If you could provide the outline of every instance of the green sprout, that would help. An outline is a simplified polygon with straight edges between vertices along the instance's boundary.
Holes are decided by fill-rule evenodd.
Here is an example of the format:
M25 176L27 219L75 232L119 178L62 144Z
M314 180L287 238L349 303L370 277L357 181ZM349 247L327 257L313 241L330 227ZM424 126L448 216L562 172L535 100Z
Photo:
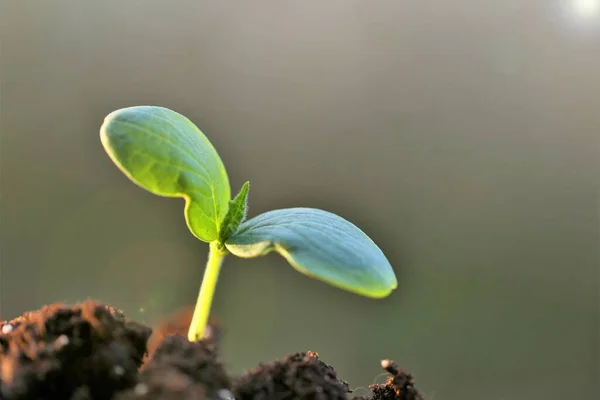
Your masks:
M388 296L398 285L392 267L379 247L362 231L352 223L333 213L313 208L292 208L269 211L246 221L249 181L232 200L228 176L223 163L210 141L188 118L167 108L152 106L136 106L116 110L106 117L100 130L101 142L109 157L128 178L142 188L158 196L183 198L185 202L184 214L187 227L196 238L209 244L208 260L188 335L190 341L201 340L204 336L216 285L224 258L229 253L242 258L252 258L262 256L274 251L280 254L299 272L339 288L370 298L382 298Z

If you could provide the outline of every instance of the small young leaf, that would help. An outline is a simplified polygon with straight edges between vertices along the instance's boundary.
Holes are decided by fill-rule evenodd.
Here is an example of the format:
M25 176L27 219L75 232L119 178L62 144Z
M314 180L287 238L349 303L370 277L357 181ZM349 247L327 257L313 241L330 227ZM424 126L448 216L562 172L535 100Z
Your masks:
M367 297L378 298L387 297L397 286L397 281L393 270L386 257L376 244L362 231L352 223L332 213L321 210L308 208L291 208L267 212L242 223L238 231L225 242L227 249L234 255L245 258L257 257L275 251L282 255L295 269L306 275L323 281L329 284Z
M246 219L247 213L247 200L250 187L250 183L246 181L234 199L229 201L229 207L226 215L223 221L219 237L220 243L224 243L230 236L236 232L242 222Z
M100 131L101 141L110 158L129 179L141 187L156 195L168 197L179 197L185 200L185 220L190 231L200 240L210 242L218 238L221 225L227 209L230 196L230 187L226 170L218 154L208 139L187 117L166 108L151 106L137 106L121 109L113 112L106 117Z

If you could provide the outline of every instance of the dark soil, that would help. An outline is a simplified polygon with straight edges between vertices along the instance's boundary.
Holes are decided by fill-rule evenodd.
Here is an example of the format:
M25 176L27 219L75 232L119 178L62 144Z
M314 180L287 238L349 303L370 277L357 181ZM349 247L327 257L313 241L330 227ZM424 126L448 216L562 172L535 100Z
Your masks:
M350 392L348 384L337 377L334 369L320 360L317 353L309 351L305 353L297 353L289 356L280 361L276 361L269 364L262 364L237 380L234 392L236 399L242 400L291 399L327 399L338 400L347 399Z
M194 308L192 306L182 309L161 321L154 329L152 334L148 342L148 350L144 362L146 362L152 358L155 351L158 347L167 337L175 335L187 336L188 329L193 315ZM212 346L218 353L218 346L220 342L220 338L221 330L219 322L213 317L208 320L208 325L205 331L205 339L202 341Z
M399 368L395 361L391 360L383 360L381 363L383 369L391 374L384 385L379 384L369 386L374 395L369 398L372 400L389 400L393 399L414 400L423 400L424 398L415 387L413 375Z
M13 320L0 322L0 400L99 400L204 399L237 400L348 399L353 397L348 384L339 378L333 368L323 362L315 352L300 352L270 363L260 365L240 377L230 377L217 355L221 331L217 322L211 319L207 333L207 339L196 343L191 343L186 339L187 327L191 318L191 309L184 310L157 326L154 331L149 327L127 320L121 311L92 301L73 306L54 304L32 312L28 312ZM355 398L366 400L419 400L423 399L414 386L413 376L401 370L392 360L384 360L381 365L390 375L385 385L371 385L372 396Z
M135 384L151 329L134 322L127 321L121 311L89 301L71 308L60 304L47 306L37 311L29 312L14 320L1 323L0 346L0 399L111 399L118 392Z

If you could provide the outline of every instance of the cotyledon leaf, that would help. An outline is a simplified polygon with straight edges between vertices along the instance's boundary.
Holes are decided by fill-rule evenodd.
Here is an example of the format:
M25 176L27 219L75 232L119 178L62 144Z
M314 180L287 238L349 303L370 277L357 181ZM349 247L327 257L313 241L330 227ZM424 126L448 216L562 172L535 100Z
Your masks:
M365 233L352 223L337 215L323 210L308 208L290 208L267 212L242 223L238 231L225 242L227 249L234 255L244 258L253 258L275 251L282 255L295 269L306 275L320 280L339 288L372 298L383 298L390 294L398 285L393 269L382 251Z
M185 116L166 108L154 106L135 106L114 111L106 117L100 131L101 142L111 159L128 178L141 187L156 195L168 197L179 197L185 200L184 214L188 228L200 240L208 242L218 239L220 227L227 210L230 193L230 186L226 170L218 154L206 136Z

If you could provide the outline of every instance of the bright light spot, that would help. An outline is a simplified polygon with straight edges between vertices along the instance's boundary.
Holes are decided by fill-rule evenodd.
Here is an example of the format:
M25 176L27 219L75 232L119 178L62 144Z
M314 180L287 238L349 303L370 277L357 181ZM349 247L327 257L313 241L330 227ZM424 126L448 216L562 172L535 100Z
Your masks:
M574 14L582 19L585 18L585 19L597 17L600 15L600 0L571 0L571 4L570 7L573 13Z
M66 335L62 334L55 340L55 342L58 348L61 348L69 344L69 339Z
M556 4L561 8L557 10L562 16L564 27L578 36L583 35L595 35L600 34L600 0L559 0Z
M114 367L114 373L118 376L123 376L125 374L125 370L122 366L118 365Z
M217 396L219 399L226 400L234 400L234 397L232 393L227 389L219 389L217 392Z
M148 389L147 385L146 385L142 383L139 383L135 386L134 391L135 395L140 397L143 396L148 393L149 389Z

